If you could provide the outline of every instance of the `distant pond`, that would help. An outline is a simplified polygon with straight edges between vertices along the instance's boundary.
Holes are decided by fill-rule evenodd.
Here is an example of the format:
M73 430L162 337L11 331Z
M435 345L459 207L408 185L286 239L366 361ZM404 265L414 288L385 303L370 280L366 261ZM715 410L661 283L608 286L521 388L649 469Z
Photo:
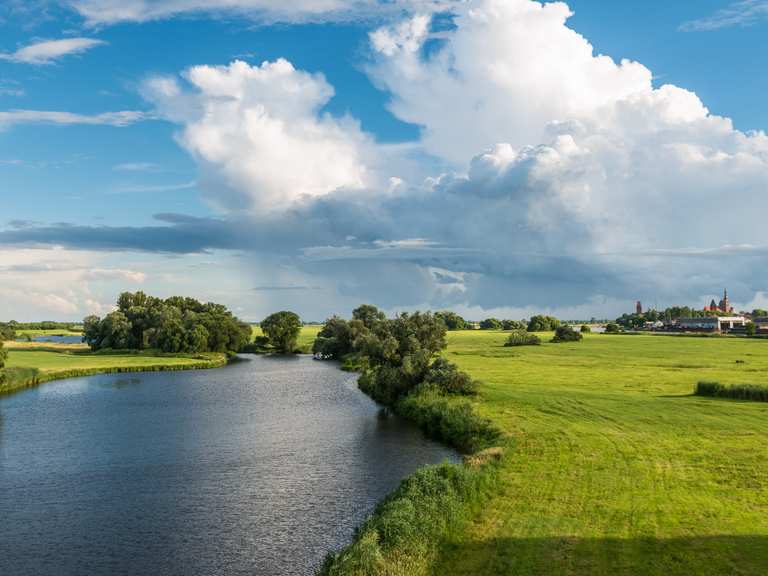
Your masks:
M311 575L326 553L350 542L354 529L383 497L397 487L401 479L425 464L457 459L455 453L425 438L415 427L395 417L382 415L377 405L356 389L355 376L306 356L291 358L244 356L244 360L218 370L104 375L53 382L0 399L0 574L17 576L116 575Z
M80 343L82 342L82 335L42 335L40 336L31 337L31 341L36 342L63 343L65 344ZM24 339L18 339L23 341Z

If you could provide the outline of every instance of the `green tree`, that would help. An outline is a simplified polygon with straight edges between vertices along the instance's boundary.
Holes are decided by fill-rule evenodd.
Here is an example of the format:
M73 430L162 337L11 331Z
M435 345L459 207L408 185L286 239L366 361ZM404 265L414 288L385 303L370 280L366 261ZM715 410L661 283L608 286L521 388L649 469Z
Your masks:
M754 336L756 332L756 326L754 322L747 322L745 326L746 335L749 336Z
M586 324L582 324L580 329L581 333L591 333L591 328L590 326Z
M107 315L101 324L101 337L100 348L122 349L126 349L130 347L132 338L131 325L126 316L119 309Z
M466 329L467 325L466 320L455 312L449 311L436 312L435 316L441 319L444 323L449 331L462 330Z
M4 347L4 345L2 341L0 341L0 370L4 368L7 357L7 351Z
M480 322L480 328L483 330L498 330L502 328L502 325L501 321L495 318L486 318Z
M261 326L262 330L269 340L274 349L281 353L291 353L295 351L298 338L301 328L301 322L298 315L289 311L281 311L272 314L261 322Z
M528 324L527 329L530 332L552 331L557 329L560 325L560 321L558 319L551 316L541 315L536 315L531 317Z
M551 341L556 343L563 342L573 342L582 340L583 336L580 332L576 332L571 326L565 325L560 325L555 331L555 335Z
M358 320L362 322L366 328L371 329L379 322L384 321L386 318L385 314L379 310L376 306L364 304L353 310L353 320Z
M621 330L619 324L615 323L608 323L605 329L605 333L610 334L616 334L620 332Z
M518 320L502 320L502 329L506 331L515 330L526 330L528 323L524 321Z

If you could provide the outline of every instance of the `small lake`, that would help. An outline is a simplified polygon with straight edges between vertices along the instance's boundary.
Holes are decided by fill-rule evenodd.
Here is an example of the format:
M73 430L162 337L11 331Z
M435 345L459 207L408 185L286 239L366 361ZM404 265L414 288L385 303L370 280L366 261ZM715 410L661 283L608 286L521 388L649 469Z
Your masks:
M217 370L104 375L53 382L0 399L0 574L17 576L72 575L311 575L327 552L349 543L356 527L382 497L397 487L401 479L425 464L457 459L455 453L425 438L414 426L394 416L384 417L376 405L356 388L356 376L305 356L290 358L243 356L244 360Z
M32 337L30 341L36 342L59 343L67 344L82 343L82 335L43 335L41 336ZM18 340L24 341L24 339L20 339Z

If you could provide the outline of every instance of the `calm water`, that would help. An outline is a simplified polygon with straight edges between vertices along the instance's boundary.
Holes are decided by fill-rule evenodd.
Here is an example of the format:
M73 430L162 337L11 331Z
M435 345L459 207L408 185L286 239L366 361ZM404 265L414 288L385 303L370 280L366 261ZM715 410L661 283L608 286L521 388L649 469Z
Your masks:
M78 343L82 343L82 336L78 335L46 335L44 336L37 336L32 338L32 341L37 342L65 343L69 344Z
M97 376L56 382L0 399L0 575L140 574L191 575L236 574L263 575L311 574L327 551L350 541L354 528L403 477L425 464L455 458L452 452L424 438L414 427L394 417L382 418L376 405L357 390L354 376L307 357L293 358L250 357L245 361L212 371Z

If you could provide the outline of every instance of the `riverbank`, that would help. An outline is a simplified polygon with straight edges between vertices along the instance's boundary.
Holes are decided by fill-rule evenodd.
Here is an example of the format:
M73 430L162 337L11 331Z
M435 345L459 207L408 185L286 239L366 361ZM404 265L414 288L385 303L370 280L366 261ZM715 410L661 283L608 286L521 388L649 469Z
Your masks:
M121 373L149 371L170 371L217 368L227 364L227 355L219 353L208 353L193 355L171 355L153 351L131 352L92 352L83 345L17 342L5 344L9 353L6 370L6 380L0 384L0 396L47 382L68 378L87 376L104 373Z
M696 397L692 395L696 381L714 380L726 383L768 384L768 351L761 341L730 338L633 338L594 334L577 343L552 344L544 333L542 346L505 348L506 333L492 331L449 332L449 345L444 355L481 382L475 409L505 433L507 453L483 474L482 482L465 481L472 471L432 472L428 483L415 475L377 509L351 546L326 565L324 574L415 574L660 575L761 575L768 572L768 410L765 404ZM435 530L420 520L442 522Z

